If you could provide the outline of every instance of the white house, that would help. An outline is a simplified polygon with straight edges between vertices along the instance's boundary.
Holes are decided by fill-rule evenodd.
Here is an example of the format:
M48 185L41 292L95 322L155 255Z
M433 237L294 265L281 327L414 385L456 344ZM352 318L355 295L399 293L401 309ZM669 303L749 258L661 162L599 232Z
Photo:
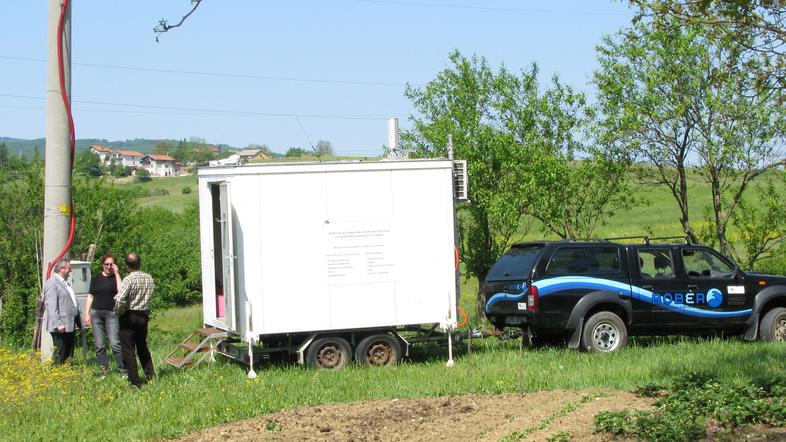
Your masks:
M165 154L147 154L142 157L139 162L140 166L147 170L152 176L175 176L180 170L179 164L176 159Z
M131 150L112 150L112 160L114 164L118 164L123 166L135 168L140 166L140 161L145 155L139 152Z
M110 165L112 157L111 156L113 151L112 147L99 145L90 145L90 151L98 156L102 164L106 166Z

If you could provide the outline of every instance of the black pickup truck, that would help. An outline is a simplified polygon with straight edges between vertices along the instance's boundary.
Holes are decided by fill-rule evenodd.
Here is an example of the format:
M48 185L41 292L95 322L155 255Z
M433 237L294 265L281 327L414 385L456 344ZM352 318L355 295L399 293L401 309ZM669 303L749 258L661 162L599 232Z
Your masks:
M745 272L712 248L691 244L652 244L646 238L643 244L622 244L604 240L592 241L551 241L516 243L500 258L487 275L480 293L482 306L488 319L496 328L515 327L527 331L534 341L547 342L566 339L569 347L595 352L611 352L625 347L629 335L699 335L712 334L743 335L746 340L785 341L786 337L786 277Z

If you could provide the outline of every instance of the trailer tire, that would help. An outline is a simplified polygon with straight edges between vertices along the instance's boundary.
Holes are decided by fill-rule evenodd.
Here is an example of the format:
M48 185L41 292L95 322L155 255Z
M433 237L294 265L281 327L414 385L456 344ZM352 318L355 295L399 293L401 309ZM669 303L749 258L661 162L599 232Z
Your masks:
M355 353L355 357L358 363L371 366L389 366L394 365L400 361L402 353L401 344L396 338L388 334L379 334L369 336L361 340L356 349Z
M786 308L781 307L777 307L768 311L764 316L760 324L760 339L766 342L782 342L786 341Z
M309 368L322 369L329 369L333 370L342 368L351 360L352 354L350 345L346 340L340 337L324 337L316 340L310 344L306 352L306 363Z

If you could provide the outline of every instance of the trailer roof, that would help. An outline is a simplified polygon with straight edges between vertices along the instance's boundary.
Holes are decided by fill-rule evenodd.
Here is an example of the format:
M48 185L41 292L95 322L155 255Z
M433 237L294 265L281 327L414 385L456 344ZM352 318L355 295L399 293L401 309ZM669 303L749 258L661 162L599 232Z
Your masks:
M445 159L418 159L414 160L352 161L312 162L280 162L258 163L235 166L225 166L203 167L198 169L198 177L265 174L298 173L329 171L345 171L362 170L366 171L377 170L397 170L430 169L452 168L452 161Z

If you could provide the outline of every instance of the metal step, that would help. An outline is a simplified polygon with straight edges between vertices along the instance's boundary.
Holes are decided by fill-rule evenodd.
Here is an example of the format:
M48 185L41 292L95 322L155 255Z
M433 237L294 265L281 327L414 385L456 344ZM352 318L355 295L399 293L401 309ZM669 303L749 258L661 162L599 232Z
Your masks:
M221 335L226 336L227 332L223 330L216 328L210 327L206 327L208 328L199 328L195 330L197 333L205 337L210 337L216 335Z
M166 363L177 368L186 367L191 367L194 365L193 362L183 362L187 359L184 357L169 356L165 360Z
M196 351L204 352L210 350L209 346L204 346L200 348L197 347L199 347L201 343L185 342L184 342L180 344L180 347L184 349L189 353Z

